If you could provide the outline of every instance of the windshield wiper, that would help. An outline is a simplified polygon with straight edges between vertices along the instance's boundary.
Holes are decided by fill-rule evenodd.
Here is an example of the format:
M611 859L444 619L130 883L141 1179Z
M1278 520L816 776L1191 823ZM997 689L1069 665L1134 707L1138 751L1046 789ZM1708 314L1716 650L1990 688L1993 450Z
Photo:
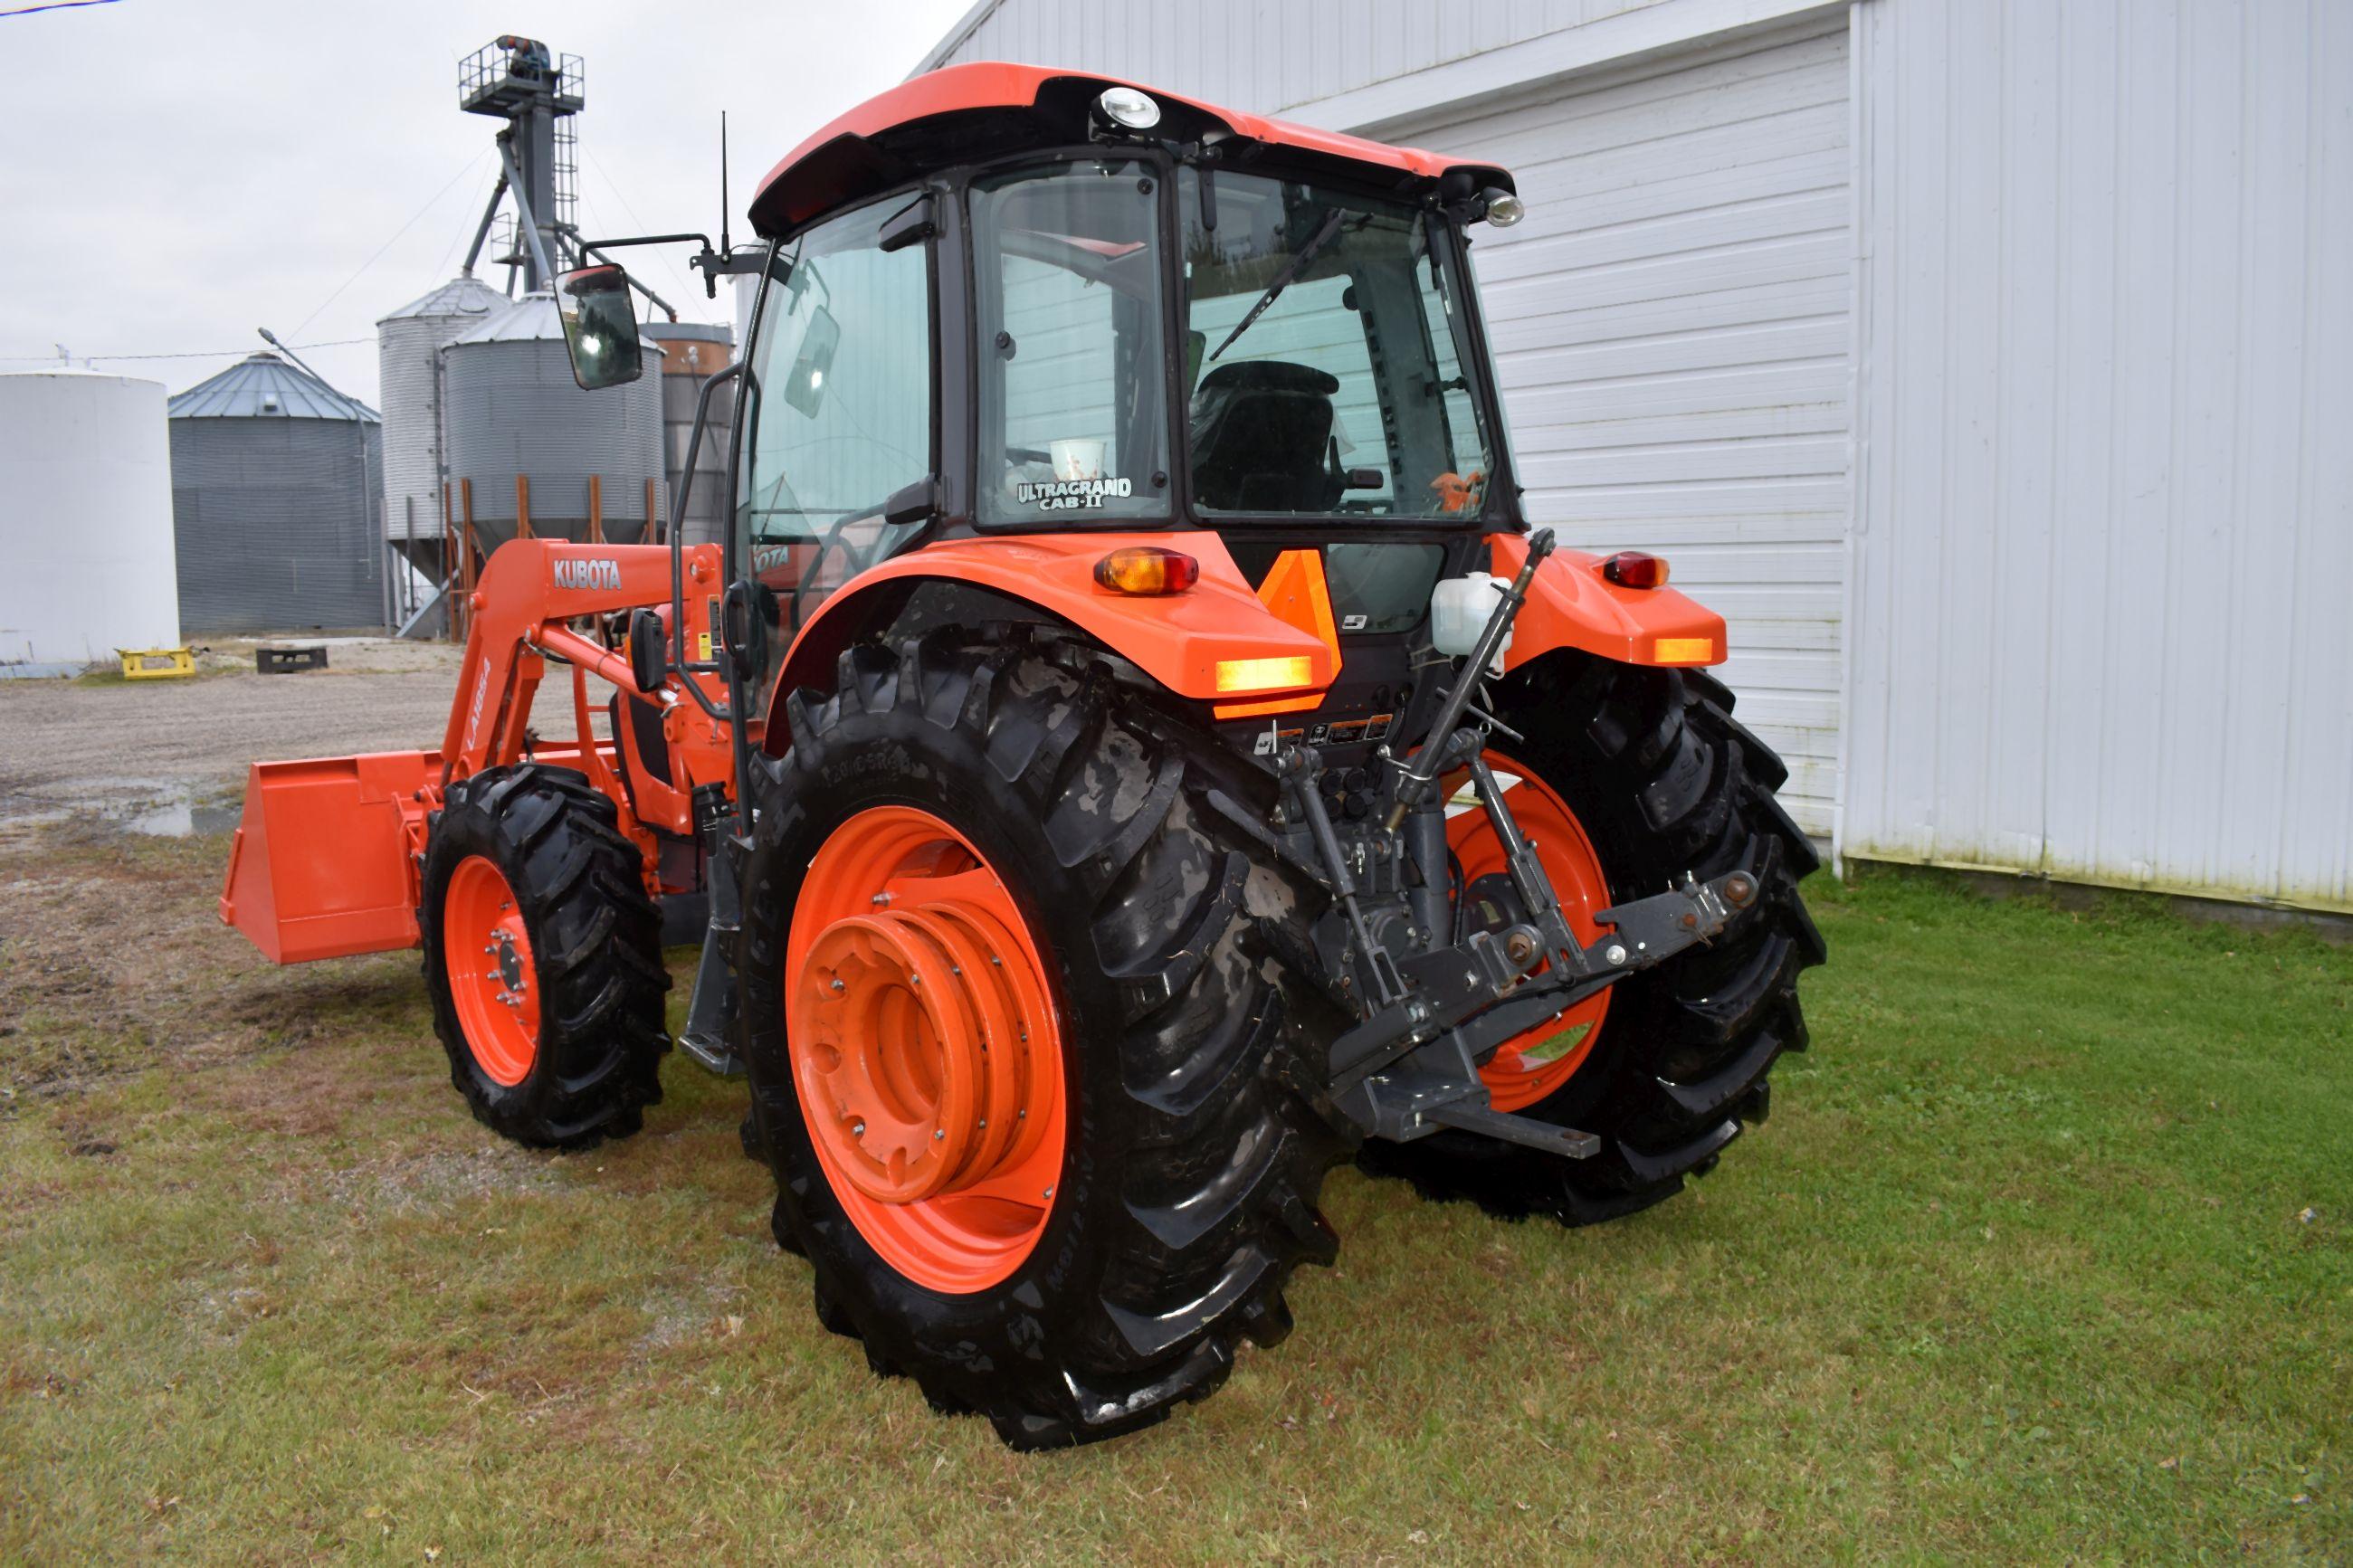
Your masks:
M1213 362L1256 321L1334 237L1346 218L1345 211L1335 209L1311 241L1298 252L1208 358ZM1370 214L1361 216L1358 222L1368 220Z

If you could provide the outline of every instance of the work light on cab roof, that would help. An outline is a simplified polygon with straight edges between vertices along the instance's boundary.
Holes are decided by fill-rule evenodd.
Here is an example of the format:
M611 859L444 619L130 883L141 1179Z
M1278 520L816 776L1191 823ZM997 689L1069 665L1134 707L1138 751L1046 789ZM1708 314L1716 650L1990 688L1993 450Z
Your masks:
M661 1097L663 900L702 900L709 921L679 1047L750 1086L745 1146L776 1175L775 1234L807 1258L822 1320L944 1410L981 1412L1013 1446L1055 1447L1132 1432L1215 1390L1243 1342L1281 1339L1292 1270L1335 1256L1320 1183L1344 1158L1504 1212L1587 1223L1669 1197L1763 1113L1773 1060L1805 1039L1796 978L1822 951L1796 891L1815 853L1771 799L1783 768L1731 715L1723 619L1667 585L1663 561L1571 552L1534 521L1507 438L1469 247L1522 213L1508 170L1261 117L1091 73L979 63L919 76L839 116L774 166L748 205L756 243L703 247L694 265L755 283L744 358L703 383L667 544L503 543L480 575L458 695L439 749L257 767L222 910L281 962L418 944L453 1077L480 1120L522 1142L573 1148L636 1131ZM584 400L638 372L631 290L608 252L601 240L560 293ZM536 684L553 668L572 681L573 740L532 731ZM725 487L722 538L688 544L679 526L694 482ZM726 458L698 462L706 418L720 396L737 411Z

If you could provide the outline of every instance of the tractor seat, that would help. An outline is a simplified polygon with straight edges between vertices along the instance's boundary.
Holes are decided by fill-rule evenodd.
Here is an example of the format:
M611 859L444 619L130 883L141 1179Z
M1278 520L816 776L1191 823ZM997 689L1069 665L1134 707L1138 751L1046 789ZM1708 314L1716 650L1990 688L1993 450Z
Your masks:
M1214 510L1240 512L1319 512L1333 510L1344 481L1326 467L1326 450L1335 421L1332 397L1340 385L1335 377L1314 367L1280 361L1248 361L1219 366L1203 378L1191 399L1190 416L1194 490L1200 503Z

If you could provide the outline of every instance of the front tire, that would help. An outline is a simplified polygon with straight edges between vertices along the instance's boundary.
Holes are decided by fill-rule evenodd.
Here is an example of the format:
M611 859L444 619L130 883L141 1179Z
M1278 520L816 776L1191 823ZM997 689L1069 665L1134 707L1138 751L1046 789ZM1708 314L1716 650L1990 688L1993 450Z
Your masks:
M449 1057L452 1080L479 1121L508 1138L530 1146L579 1150L639 1131L644 1108L660 1101L659 1060L669 1047L663 1001L670 982L659 956L659 914L642 880L640 854L618 831L616 806L575 771L529 763L483 771L452 785L429 830L418 919L436 1029Z
M742 881L744 1052L759 1141L777 1178L776 1237L809 1259L819 1321L863 1343L875 1371L913 1376L936 1409L984 1413L1008 1445L1033 1449L1099 1440L1150 1425L1220 1386L1241 1339L1271 1345L1290 1328L1283 1287L1295 1266L1332 1260L1337 1240L1314 1206L1324 1173L1345 1148L1306 1102L1282 999L1241 945L1247 905L1272 897L1242 848L1221 839L1192 795L1216 761L1216 743L1076 654L960 647L952 636L844 654L836 695L790 700L791 750L759 769L756 828ZM1059 1153L950 1121L948 1081L987 1082L1021 1019L1044 1020L1055 1047L1030 1058L1039 1076L1013 1100L1054 1121ZM842 878L862 854L871 861L871 892ZM1001 906L960 891L976 879L1003 887ZM853 1173L861 1144L888 1131L883 1149ZM1005 959L975 982L975 952ZM996 1239L972 1217L992 1203ZM993 1026L957 1026L996 1009Z

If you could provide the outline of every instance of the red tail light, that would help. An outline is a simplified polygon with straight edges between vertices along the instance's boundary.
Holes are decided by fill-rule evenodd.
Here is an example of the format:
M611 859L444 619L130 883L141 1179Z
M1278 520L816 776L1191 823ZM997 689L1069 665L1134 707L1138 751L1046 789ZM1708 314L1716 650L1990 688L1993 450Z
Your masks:
M1637 589L1655 589L1665 586L1669 579L1670 570L1667 560L1640 552L1629 551L1617 553L1603 562L1602 573L1606 579L1618 585Z

